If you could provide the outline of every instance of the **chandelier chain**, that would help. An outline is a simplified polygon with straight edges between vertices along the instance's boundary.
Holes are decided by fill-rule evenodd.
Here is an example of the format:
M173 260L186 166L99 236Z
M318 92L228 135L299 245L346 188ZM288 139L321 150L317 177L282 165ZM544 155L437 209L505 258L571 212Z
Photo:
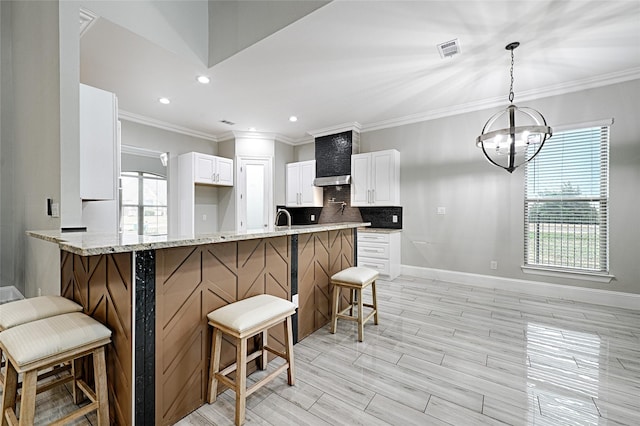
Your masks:
M511 78L510 85L509 100L512 104L514 97L513 87L514 81L514 72L513 74L514 66L514 52L512 48L511 51L511 57L510 78Z

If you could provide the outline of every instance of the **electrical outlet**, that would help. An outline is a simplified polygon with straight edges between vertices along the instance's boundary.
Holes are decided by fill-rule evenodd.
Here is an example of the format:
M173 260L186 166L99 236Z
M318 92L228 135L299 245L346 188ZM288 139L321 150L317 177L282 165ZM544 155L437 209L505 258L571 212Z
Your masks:
M446 208L444 207L437 207L437 214L440 215L445 215L446 213Z
M398 215L392 215L392 223L397 223L398 221Z
M204 214L202 216L202 221L206 221L207 220L207 216L208 215Z
M298 294L296 294L292 296L292 302L295 306L297 309L299 305L299 298Z
M315 221L315 216L316 215L312 214L310 216L310 221L313 222Z
M55 218L56 218L60 217L59 208L59 203L52 203L51 206L51 216Z
M498 262L494 260L490 262L490 269L495 270L499 269L498 268Z
M38 288L37 291L37 296L42 296L42 292L41 288Z

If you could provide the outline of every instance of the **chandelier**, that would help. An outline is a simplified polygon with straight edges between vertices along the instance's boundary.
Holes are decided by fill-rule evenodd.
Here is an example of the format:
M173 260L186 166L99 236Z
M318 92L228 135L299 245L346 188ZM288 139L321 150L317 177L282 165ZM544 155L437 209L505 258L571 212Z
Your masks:
M514 95L513 86L514 50L521 44L518 42L511 42L504 49L511 51L511 66L510 70L511 82L509 96L510 105L504 110L493 115L484 126L480 135L476 140L476 146L480 148L489 162L511 173L519 166L533 159L539 152L545 141L552 136L552 129L547 124L542 114L534 109L525 107L518 107L513 104Z

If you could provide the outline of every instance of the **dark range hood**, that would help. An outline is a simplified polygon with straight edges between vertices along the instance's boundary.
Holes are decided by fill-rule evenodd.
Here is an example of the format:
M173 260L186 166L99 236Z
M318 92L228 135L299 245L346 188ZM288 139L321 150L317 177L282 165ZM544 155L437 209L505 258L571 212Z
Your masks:
M359 134L352 131L348 131L340 133L315 138L316 179L314 181L314 186L325 186L348 185L351 183L351 154L359 152Z

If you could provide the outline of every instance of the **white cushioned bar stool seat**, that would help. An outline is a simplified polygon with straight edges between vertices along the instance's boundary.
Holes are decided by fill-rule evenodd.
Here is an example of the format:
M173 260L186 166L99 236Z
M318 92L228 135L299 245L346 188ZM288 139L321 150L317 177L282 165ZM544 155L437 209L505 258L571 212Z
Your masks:
M38 297L28 298L15 301L0 305L0 332L22 324L54 316L72 312L81 312L83 308L78 304L66 298L59 296L40 296ZM1 348L0 351L0 367L4 366L4 362ZM0 374L0 389L2 389L4 376Z
M358 322L358 341L363 342L364 325L369 319L374 318L374 324L378 325L378 316L376 292L376 283L379 273L373 269L355 266L347 268L335 274L330 278L333 285L332 310L331 333L335 333L337 328L337 322L338 318L354 321ZM340 301L340 289L345 288L350 290L349 306L339 311ZM363 303L362 290L371 285L372 293L372 304ZM363 311L364 307L372 308L372 311L364 318ZM353 316L353 309L357 305L357 315ZM347 316L346 311L351 311ZM354 292L356 300L354 301Z
M217 397L218 380L235 391L236 397L235 424L240 425L244 422L246 407L246 398L286 369L288 373L288 385L294 385L294 372L293 343L291 317L295 312L296 307L292 302L275 296L263 294L232 303L209 313L207 316L209 323L213 328L209 386L208 391L208 403L214 403ZM247 389L246 383L247 363L261 356L261 367L264 371L267 367L267 351L283 358L286 362ZM236 346L236 362L220 371L220 355L222 343L222 332L234 338ZM267 329L284 322L285 332L285 352L281 352L267 345ZM260 347L251 354L247 354L247 339L260 333L262 338ZM226 376L236 370L235 380L231 380Z
M95 392L81 379L75 383L91 402L57 421L56 424L64 424L97 409L98 425L109 425L109 417L105 352L105 346L110 343L111 331L93 318L80 312L73 312L33 321L13 327L0 333L0 346L8 359L5 371L5 388L3 393L1 406L2 424L21 425L33 425L35 415L36 387L39 371L48 369L60 364L70 362L88 355L93 355ZM23 374L22 394L18 397L17 377L19 373ZM16 415L16 403L21 399L19 421ZM46 385L47 389L65 382L56 380L52 385Z

